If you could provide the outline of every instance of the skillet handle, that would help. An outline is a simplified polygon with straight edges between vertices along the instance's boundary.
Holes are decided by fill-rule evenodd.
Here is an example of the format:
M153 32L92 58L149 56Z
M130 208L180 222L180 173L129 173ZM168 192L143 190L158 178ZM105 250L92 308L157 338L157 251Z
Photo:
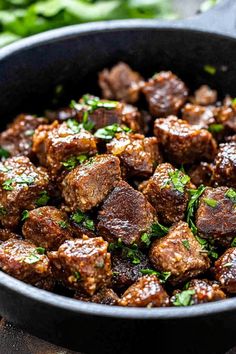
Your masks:
M195 16L186 20L180 21L180 26L181 24L185 27L192 29L201 30L222 34L229 35L236 37L236 0L221 0L217 5L208 11L204 13Z

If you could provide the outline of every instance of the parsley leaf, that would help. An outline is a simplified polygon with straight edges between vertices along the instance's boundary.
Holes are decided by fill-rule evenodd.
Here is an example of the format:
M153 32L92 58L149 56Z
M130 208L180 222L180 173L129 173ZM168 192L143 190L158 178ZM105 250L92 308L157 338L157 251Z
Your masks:
M10 155L10 153L5 149L1 147L0 148L0 158L4 158L5 159L9 157Z
M67 221L58 221L57 224L63 229L67 229L68 227L69 226Z
M146 269L141 269L140 272L145 275L156 275L159 279L161 283L165 283L171 275L171 272L159 272L148 268Z
M169 177L170 179L166 181L164 187L166 187L166 185L170 185L171 182L174 187L174 189L181 193L184 193L184 188L186 184L190 181L190 177L188 175L184 174L179 170L175 170L170 172L169 173Z
M140 264L141 260L140 257L140 253L136 244L134 244L129 247L124 244L121 239L118 239L117 243L110 243L108 248L109 252L111 252L115 250L121 250L122 257L130 259L132 263L133 264L135 265Z
M47 205L48 202L50 198L47 192L48 191L42 191L39 195L41 196L36 200L36 204L38 207Z
M42 247L38 247L26 257L24 258L24 262L29 264L33 264L38 262L41 259L40 255L43 255L45 252L45 248Z
M78 134L81 130L81 126L78 122L77 120L73 119L68 119L66 122L66 123L68 127L74 134Z
M215 75L217 71L216 69L217 68L211 65L207 64L205 64L207 65L203 65L205 66L203 67L205 72L206 72L211 75Z
M13 181L13 179L9 179L5 180L2 184L3 189L9 191L13 190L14 189L12 185Z
M79 271L75 271L74 274L75 277L77 281L81 280L81 275Z
M37 247L36 250L37 253L40 254L45 254L45 248L41 247Z
M231 247L236 247L236 238L235 236L231 243Z
M188 240L182 240L182 243L184 247L188 250L190 250L190 245Z
M72 213L71 219L78 224L83 224L81 225L89 230L94 231L95 231L95 227L94 222L89 216L83 213L79 210L77 210L77 212L73 214Z
M29 218L29 211L28 210L24 210L22 213L21 221L23 221Z
M192 297L195 293L195 290L184 290L181 292L176 294L174 302L173 301L174 306L189 306L194 304Z
M168 233L169 229L169 228L163 225L158 222L155 222L152 226L150 232L146 232L142 234L141 239L142 242L148 247L150 246L152 237L156 237L157 238L165 236Z
M211 124L210 126L209 124L208 130L209 132L214 133L219 133L223 131L224 129L224 125L222 124Z
M206 187L202 185L197 189L190 189L188 190L190 197L187 208L187 222L192 231L195 236L197 232L197 229L194 223L194 218L195 210L197 209L200 197L205 190Z
M116 133L123 132L131 132L131 129L123 125L121 126L118 124L112 124L114 125L110 125L103 128L98 129L95 133L94 136L101 139L110 140L114 137Z
M232 202L236 204L236 190L232 188L229 188L227 192L225 193L225 197L229 198Z
M204 203L213 208L215 208L218 204L218 203L215 199L209 198L205 198L203 199Z
M62 163L62 164L66 169L70 171L71 170L75 168L79 163L81 164L87 160L88 158L88 156L86 155L80 155L78 156L74 156L63 162Z
M209 240L204 239L199 236L195 235L195 237L202 247L203 253L207 253L211 258L216 259L219 257L218 253L216 252L216 248L213 243L212 240L208 239Z

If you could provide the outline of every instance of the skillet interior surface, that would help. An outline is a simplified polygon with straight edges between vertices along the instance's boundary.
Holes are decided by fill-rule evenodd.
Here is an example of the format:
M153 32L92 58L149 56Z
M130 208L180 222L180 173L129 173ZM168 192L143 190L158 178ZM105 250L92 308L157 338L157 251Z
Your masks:
M60 105L72 98L78 98L83 92L98 93L97 82L97 71L123 60L147 77L160 70L171 70L178 75L193 89L201 84L206 83L218 90L220 95L226 93L236 96L235 76L236 68L236 40L230 37L209 33L172 27L168 25L158 25L153 21L125 21L111 23L77 26L33 37L10 46L0 53L0 106L1 128L3 128L14 114L21 112L40 112L42 108L50 107L56 85L63 84L66 95L61 101ZM227 343L228 348L234 344L236 323L236 303L233 298L220 303L200 305L194 308L180 309L128 309L107 308L102 305L83 304L69 299L59 297L52 300L53 295L36 289L12 279L4 274L0 274L0 313L10 320L35 334L70 348L93 353L121 353L139 351L144 343L147 351L158 341L159 352L173 352L177 342L182 340L187 353L197 353L197 346L201 344L201 353L222 353L225 348L222 341L222 332ZM215 66L217 70L215 75L210 75L203 70L206 64ZM207 343L202 347L203 340Z

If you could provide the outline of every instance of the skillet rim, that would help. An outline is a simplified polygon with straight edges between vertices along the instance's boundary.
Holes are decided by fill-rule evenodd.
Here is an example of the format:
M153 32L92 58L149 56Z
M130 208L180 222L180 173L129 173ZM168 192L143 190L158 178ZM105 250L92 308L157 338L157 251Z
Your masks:
M159 320L188 318L197 317L205 317L211 315L215 315L236 310L236 299L234 298L218 301L210 303L200 304L196 306L182 307L152 308L153 309L144 308L109 306L100 304L88 303L60 295L44 290L35 287L18 280L0 270L0 293L4 287L8 292L12 292L26 299L39 302L44 305L68 311L74 314L122 319ZM101 33L109 31L142 30L156 30L188 32L192 32L223 39L232 40L236 42L236 37L233 35L219 33L215 30L206 30L199 28L197 22L192 23L188 20L176 22L140 19L134 20L117 20L97 22L75 25L48 31L20 40L1 49L0 50L0 66L2 61L6 60L9 56L14 55L21 51L25 51L39 46L56 42L81 35L87 35L93 33Z

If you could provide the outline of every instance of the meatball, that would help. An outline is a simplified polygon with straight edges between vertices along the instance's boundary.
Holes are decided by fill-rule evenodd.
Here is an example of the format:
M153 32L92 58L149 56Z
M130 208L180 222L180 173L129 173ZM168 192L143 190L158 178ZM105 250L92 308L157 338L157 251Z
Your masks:
M59 247L58 251L56 251L49 253L49 257L52 264L54 276L58 280L62 281L67 286L72 289L77 289L91 296L100 288L109 284L111 279L111 268L110 255L107 251L108 243L100 237L90 238L85 236L81 239L71 240L67 240Z
M207 106L213 104L215 104L217 100L217 91L213 90L208 86L206 85L202 85L200 88L195 91L194 96L194 102L199 105Z
M200 162L199 164L194 166L188 171L188 175L189 175L193 184L198 187L199 186L203 184L203 185L208 186L211 184L211 180L213 171L213 165L205 162Z
M208 107L204 107L199 105L187 103L184 107L182 111L182 119L186 121L191 125L198 126L199 129L204 128L208 128L211 123L212 125L215 121L214 113L212 108Z
M107 151L112 154L120 158L122 171L124 176L127 177L137 176L148 177L153 173L155 167L158 163L162 162L162 158L159 151L157 139L154 137L145 138L142 134L132 134L118 133L115 137L107 146Z
M223 245L228 246L235 235L236 225L236 221L235 202L230 196L230 189L226 187L222 187L214 188L208 187L204 192L200 198L199 202L199 206L196 213L196 226L197 226L199 235L205 238L211 238L216 240Z
M214 164L213 174L212 178L213 182L216 186L219 185L226 185L230 187L236 188L236 142L231 142L229 143L221 144L215 159Z
M70 158L85 155L91 156L97 153L96 138L89 132L79 127L79 124L74 120L60 124L56 121L49 126L40 126L35 132L33 139L33 150L37 155L41 164L47 167L52 176L57 176L62 169L65 162Z
M15 238L21 238L21 237L10 230L8 229L0 229L0 241L7 241L8 239Z
M30 211L28 217L24 223L22 230L22 232L25 238L31 241L38 246L44 247L49 250L57 250L62 243L67 239L70 239L72 236L72 231L69 224L66 213L63 212L54 207L50 206L44 206Z
M187 189L190 188L189 177L180 171L174 168L170 163L164 163L159 165L156 169L154 174L148 181L141 184L140 189L146 197L156 210L159 219L162 223L167 224L172 224L179 221L184 219L189 197Z
M125 289L136 281L142 276L141 269L147 269L151 268L149 260L147 256L140 252L137 252L135 255L137 259L135 263L129 258L121 253L114 253L111 258L112 264L112 273L113 271L112 280L112 287L117 290Z
M52 280L52 276L51 269L48 257L42 252L45 251L41 248L36 248L35 245L27 241L12 238L0 244L0 267L3 271L16 278L23 281L36 286L50 290L53 284Z
M27 156L31 158L33 154L32 153L32 138L34 134L35 130L39 125L47 123L47 119L29 115L22 114L17 116L15 120L9 125L7 129L0 134L0 146L8 152L10 156L15 156L22 155Z
M89 210L101 203L103 200L115 186L121 178L120 163L117 157L110 155L100 155L93 158L86 163L77 167L66 176L62 183L62 194L68 207L71 211L75 211L78 209L84 212Z
M165 72L164 71L157 74L152 78L144 85L142 90L147 100L151 114L156 117L166 117L170 115L176 115L185 102L188 95L188 91L184 83L175 75L171 71Z
M104 202L98 214L98 231L101 236L109 242L113 242L121 239L126 245L130 245L134 243L138 244L141 242L141 238L143 234L150 231L152 225L156 220L155 210L142 194L131 187L127 182L120 181Z
M213 270L213 271L215 275L215 279L219 281L221 285L221 286L226 292L235 294L236 292L236 248L234 247L226 250L224 254L215 262L215 266Z
M208 256L202 252L201 246L196 239L189 228L187 223L181 221L171 227L167 235L161 238L156 240L152 243L149 255L150 260L155 268L159 271L171 272L170 282L174 285L194 277L206 271L210 266L210 262Z
M203 129L199 129L195 126L191 126L189 123L174 116L171 116L165 119L156 119L154 126L154 132L163 149L165 157L171 162L177 164L194 163L192 162L203 160L212 161L217 151L217 145L211 134L207 131Z
M49 175L41 168L36 168L30 161L28 157L20 156L10 158L1 163L0 164L0 204L1 208L0 219L2 226L9 228L15 228L18 224L21 218L22 210L30 210L35 208L37 204L37 200L42 192L47 190L49 185Z
M99 73L99 84L102 90L102 94L104 98L109 99L115 99L123 101L129 103L135 103L139 98L140 85L142 81L142 78L139 73L132 70L126 63L120 62L109 70L105 69Z
M121 299L119 303L120 306L139 307L165 307L169 305L169 297L168 295L160 283L156 275L146 275L138 280L126 290Z

